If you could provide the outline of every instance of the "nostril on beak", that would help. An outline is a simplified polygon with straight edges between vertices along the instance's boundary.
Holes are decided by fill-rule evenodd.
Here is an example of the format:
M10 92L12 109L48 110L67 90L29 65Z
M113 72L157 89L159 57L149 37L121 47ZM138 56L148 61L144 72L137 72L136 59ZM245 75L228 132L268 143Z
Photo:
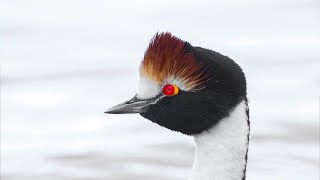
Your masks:
M128 101L127 100L126 104L131 104L135 102L132 100Z

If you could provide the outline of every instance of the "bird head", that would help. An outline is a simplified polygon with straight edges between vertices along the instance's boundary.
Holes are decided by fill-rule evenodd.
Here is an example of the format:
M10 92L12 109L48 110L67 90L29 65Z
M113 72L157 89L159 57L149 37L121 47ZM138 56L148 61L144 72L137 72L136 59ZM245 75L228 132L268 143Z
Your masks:
M195 135L211 128L221 120L229 115L233 108L243 100L246 100L246 83L244 74L239 66L231 59L216 52L206 49L193 46L169 33L157 33L151 41L144 55L140 68L140 76L139 89L137 93L132 99L108 109L105 113L115 114L138 113L149 120L169 129L189 135Z

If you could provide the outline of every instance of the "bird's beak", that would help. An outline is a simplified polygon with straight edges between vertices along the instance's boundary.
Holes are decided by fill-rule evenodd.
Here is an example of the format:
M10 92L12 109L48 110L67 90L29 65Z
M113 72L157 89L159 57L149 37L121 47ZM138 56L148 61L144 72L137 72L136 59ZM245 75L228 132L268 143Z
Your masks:
M112 114L122 114L137 113L141 113L145 112L148 106L152 104L154 104L162 97L158 97L151 99L138 99L135 95L133 98L125 102L112 107L108 109L105 113Z

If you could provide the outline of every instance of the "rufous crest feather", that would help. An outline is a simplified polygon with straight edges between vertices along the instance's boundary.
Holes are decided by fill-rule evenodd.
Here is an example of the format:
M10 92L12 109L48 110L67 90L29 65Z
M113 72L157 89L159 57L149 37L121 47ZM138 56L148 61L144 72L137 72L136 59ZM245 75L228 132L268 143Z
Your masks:
M164 83L169 79L175 79L181 82L185 85L186 90L196 90L204 88L204 83L209 79L207 73L206 75L204 65L196 60L194 55L190 51L186 51L185 48L186 42L178 38L167 32L168 33L158 33L154 36L149 45L145 53L140 69L140 74L156 82L160 85Z

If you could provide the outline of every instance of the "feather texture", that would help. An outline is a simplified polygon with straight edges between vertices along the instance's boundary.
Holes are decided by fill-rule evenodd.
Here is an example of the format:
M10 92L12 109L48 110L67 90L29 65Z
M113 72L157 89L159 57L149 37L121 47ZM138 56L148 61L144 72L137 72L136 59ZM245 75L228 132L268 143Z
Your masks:
M150 43L145 53L140 69L140 74L156 82L160 85L164 84L168 79L176 79L184 84L186 90L196 90L204 88L205 83L209 80L209 76L205 72L205 64L198 62L192 52L192 51L186 49L186 46L190 44L185 42L169 33L157 33L153 38Z

